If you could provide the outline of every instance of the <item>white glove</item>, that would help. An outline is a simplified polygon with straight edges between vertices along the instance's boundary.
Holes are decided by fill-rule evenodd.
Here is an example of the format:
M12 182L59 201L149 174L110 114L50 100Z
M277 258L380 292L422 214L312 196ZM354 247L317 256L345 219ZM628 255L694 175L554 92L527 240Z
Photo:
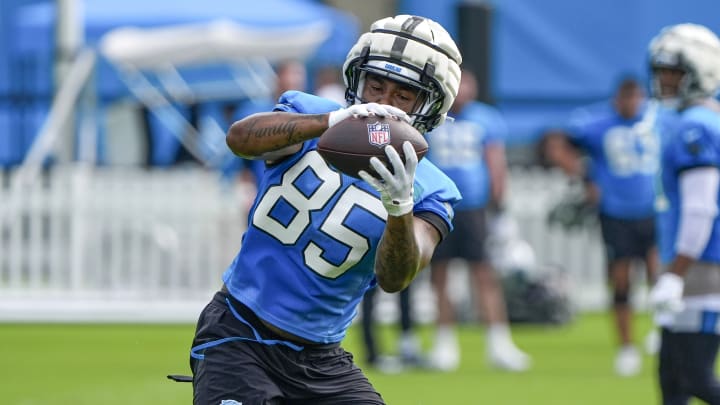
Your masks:
M395 118L411 123L411 118L402 110L393 106L383 104L371 103L365 104L357 104L331 112L329 113L328 122L328 127L331 127L344 120L352 116L366 117L372 115L380 117L397 117Z
M414 176L418 161L414 148L408 140L403 143L403 150L406 160L404 164L398 153L393 146L389 145L385 147L385 152L391 165L392 165L394 174L376 157L370 158L370 164L382 179L378 179L363 170L359 171L359 176L379 192L384 206L390 216L400 216L411 213L414 205L413 192Z
M649 299L652 309L660 313L674 313L682 311L684 307L682 299L684 284L683 278L674 273L666 272L659 277L656 283L652 288L649 294Z

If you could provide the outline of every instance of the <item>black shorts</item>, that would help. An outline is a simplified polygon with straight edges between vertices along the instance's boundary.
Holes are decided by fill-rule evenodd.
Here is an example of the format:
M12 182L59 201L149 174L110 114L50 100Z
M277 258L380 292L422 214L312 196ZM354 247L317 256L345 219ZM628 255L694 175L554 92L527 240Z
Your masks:
M285 340L272 332L246 307L223 292L218 292L204 309L199 317L190 360L193 377L194 405L215 405L226 403L249 405L276 404L384 404L383 400L360 369L353 362L353 356L337 344L304 346Z
M455 258L459 258L471 261L485 261L487 258L485 247L485 243L487 236L487 226L486 213L484 209L475 209L473 210L456 211L453 221L454 229L437 247L433 256L432 261L447 261Z
M691 397L696 397L708 404L720 404L720 386L715 375L716 360L720 343L720 336L714 334L673 332L663 327L659 357L658 374L662 396L662 404L687 404Z
M649 250L656 245L655 232L655 221L654 217L644 219L632 220L614 218L600 214L600 222L602 235L606 249L608 263L612 262L619 259L630 258L645 258Z

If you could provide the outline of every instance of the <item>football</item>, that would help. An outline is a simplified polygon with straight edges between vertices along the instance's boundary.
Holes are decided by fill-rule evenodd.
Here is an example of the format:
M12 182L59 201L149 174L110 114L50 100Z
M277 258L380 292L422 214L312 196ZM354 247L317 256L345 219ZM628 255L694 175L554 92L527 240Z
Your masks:
M410 142L414 148L419 162L424 157L428 149L428 145L422 134L405 121L389 117L367 116L369 117L351 117L344 120L326 130L319 139L317 149L321 156L332 166L344 174L359 178L358 171L364 170L371 174L376 175L375 171L369 163L370 158L375 157L379 158L392 172L392 168L384 151L385 145L392 145L396 150L404 162L405 158L401 145L406 141Z

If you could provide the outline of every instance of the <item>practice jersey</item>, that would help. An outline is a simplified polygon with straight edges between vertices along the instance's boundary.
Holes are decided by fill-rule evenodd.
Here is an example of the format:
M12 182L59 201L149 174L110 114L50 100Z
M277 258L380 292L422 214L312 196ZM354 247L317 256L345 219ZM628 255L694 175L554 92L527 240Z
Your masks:
M640 219L653 217L654 211L656 175L659 167L661 145L660 140L660 125L661 107L654 101L647 104L637 116L631 119L622 118L613 108L596 108L591 112L585 109L580 109L574 112L568 127L570 133L571 141L585 151L589 158L588 176L600 189L599 211L603 214L618 219Z
M462 201L457 205L456 210L465 210L484 207L488 203L490 196L490 178L489 171L484 155L486 147L491 144L503 144L507 135L507 126L501 115L494 107L478 102L472 102L467 104L451 123L450 119L444 124L426 135L429 146L427 157L455 182L463 197Z
M661 260L665 263L669 263L675 256L675 244L678 230L681 202L679 192L679 176L683 170L707 166L720 167L720 114L704 106L694 106L682 112L680 116L680 122L672 135L667 137L663 148L661 176L662 182L662 194L667 203L659 213L660 219L658 223L660 227L659 245ZM720 216L714 222L710 238L705 249L697 260L704 262L720 263Z
M290 333L318 343L341 342L356 313L356 308L367 289L375 286L374 261L377 246L385 228L387 213L376 191L364 181L340 173L328 165L316 150L317 140L304 142L300 151L272 165L268 165L258 188L258 193L250 212L248 226L239 252L224 274L223 279L232 295L251 309L262 319ZM417 167L414 188L414 215L436 215L448 231L452 228L453 206L461 197L453 182L424 158ZM305 113L325 113L340 108L336 103L304 93L294 91L283 94L275 111Z

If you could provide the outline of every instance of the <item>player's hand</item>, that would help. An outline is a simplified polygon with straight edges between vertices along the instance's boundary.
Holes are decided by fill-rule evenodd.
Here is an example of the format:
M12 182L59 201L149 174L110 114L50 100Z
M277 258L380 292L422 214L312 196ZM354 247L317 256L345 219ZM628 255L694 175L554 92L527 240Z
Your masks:
M682 277L674 273L666 272L661 275L649 293L649 299L651 307L656 313L670 315L683 310L684 306L682 299L684 285L684 281Z
M352 116L365 117L372 115L380 117L393 117L410 123L411 121L410 117L402 110L396 107L384 104L370 103L364 104L357 104L331 112L329 113L328 122L328 127L331 127L344 120Z
M364 170L359 171L359 176L379 192L384 206L390 216L400 216L411 213L414 205L413 192L414 177L418 161L414 148L410 142L407 141L403 143L403 150L406 160L404 164L395 148L389 145L385 147L385 152L391 165L392 165L394 174L376 157L370 158L370 163L380 177L379 179L374 177Z

